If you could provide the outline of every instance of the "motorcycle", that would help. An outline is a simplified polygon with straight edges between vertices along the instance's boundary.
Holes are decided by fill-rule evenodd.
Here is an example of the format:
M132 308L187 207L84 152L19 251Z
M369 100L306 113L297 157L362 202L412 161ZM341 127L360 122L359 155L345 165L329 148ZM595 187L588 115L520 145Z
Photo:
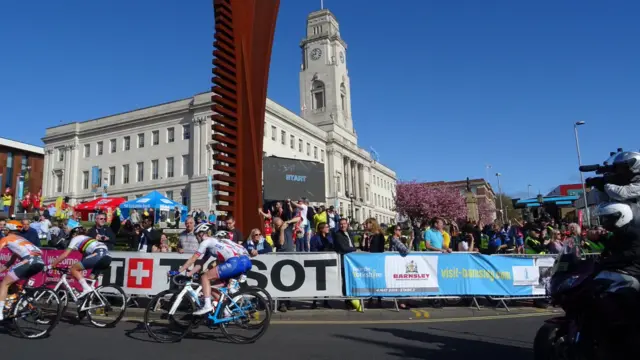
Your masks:
M583 360L622 359L628 357L612 356L614 350L624 352L610 340L621 337L618 333L612 333L606 324L611 322L611 318L600 311L602 295L611 283L596 280L597 270L597 258L586 258L582 256L579 248L565 246L557 257L554 264L551 277L546 287L552 306L564 309L565 315L546 320L538 331L534 340L534 360ZM631 320L636 317L626 317L627 321Z

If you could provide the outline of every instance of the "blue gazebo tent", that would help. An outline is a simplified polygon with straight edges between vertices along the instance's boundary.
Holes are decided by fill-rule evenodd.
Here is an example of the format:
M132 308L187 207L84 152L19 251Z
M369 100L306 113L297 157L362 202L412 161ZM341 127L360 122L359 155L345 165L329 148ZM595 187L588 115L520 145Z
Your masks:
M125 218L129 218L130 209L135 209L139 210L144 209L152 209L156 210L156 219L159 212L163 211L172 212L177 206L180 210L181 214L181 221L185 221L187 214L187 207L182 204L169 199L157 191L153 191L142 197L122 203L120 207L122 214Z

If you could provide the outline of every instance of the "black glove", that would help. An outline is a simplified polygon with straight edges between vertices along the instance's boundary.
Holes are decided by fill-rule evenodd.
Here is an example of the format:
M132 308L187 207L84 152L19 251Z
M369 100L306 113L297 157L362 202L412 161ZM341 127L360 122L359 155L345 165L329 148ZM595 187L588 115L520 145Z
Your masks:
M604 192L605 179L602 177L595 177L591 178L587 178L584 184L588 187L593 187L602 192Z

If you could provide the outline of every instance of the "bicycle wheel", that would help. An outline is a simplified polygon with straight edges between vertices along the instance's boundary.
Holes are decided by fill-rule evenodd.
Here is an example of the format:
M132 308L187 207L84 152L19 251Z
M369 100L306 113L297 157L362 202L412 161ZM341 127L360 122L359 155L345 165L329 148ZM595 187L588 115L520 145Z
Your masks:
M181 290L166 290L156 295L148 304L145 310L144 319L145 327L150 337L160 342L169 343L179 341L189 333L197 323L197 318L191 314L196 310L196 306L192 298L187 293L183 296L178 304L174 305ZM170 315L171 308L175 308L175 312Z
M275 305L271 296L265 289L255 286L247 286L242 288L242 290L255 290L257 291L264 296L270 306L272 313L275 309L274 310L274 305Z
M62 286L55 291L56 294L60 300L62 306L62 310L61 311L63 316L67 309L70 296L67 290ZM48 282L43 285L43 287L49 289L53 291L57 285L59 283L55 282Z
M86 314L90 322L95 326L100 328L113 327L122 319L125 314L127 305L127 296L120 286L114 285L105 285L97 287L94 293L89 294L87 300L83 301L83 306L90 307Z
M253 343L263 336L270 325L271 313L271 307L265 295L267 292L260 288L256 287L250 287L233 294L231 299L227 297L221 305L228 309L231 314L232 320L221 323L220 328L225 337L234 343L243 344ZM235 329L247 330L249 331L258 330L253 336L235 335L230 332ZM225 318L224 311L220 311L218 317ZM251 321L256 319L257 323Z
M50 334L57 325L62 314L61 312L62 308L61 303L55 292L45 288L26 290L20 297L18 301L13 305L11 312L13 323L19 334L23 337L31 339L35 339L42 338ZM44 329L36 329L32 327L40 324ZM22 325L22 320L26 323Z

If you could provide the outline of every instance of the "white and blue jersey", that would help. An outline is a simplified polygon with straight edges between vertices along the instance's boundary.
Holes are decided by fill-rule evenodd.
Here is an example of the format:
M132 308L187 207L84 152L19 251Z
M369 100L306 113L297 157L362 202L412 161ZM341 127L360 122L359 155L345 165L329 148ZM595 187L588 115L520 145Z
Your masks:
M229 240L213 238L209 237L201 242L196 253L204 256L203 260L206 261L211 255L215 256L218 261L218 271L220 279L228 279L242 274L250 270L252 266L247 250L244 247Z

